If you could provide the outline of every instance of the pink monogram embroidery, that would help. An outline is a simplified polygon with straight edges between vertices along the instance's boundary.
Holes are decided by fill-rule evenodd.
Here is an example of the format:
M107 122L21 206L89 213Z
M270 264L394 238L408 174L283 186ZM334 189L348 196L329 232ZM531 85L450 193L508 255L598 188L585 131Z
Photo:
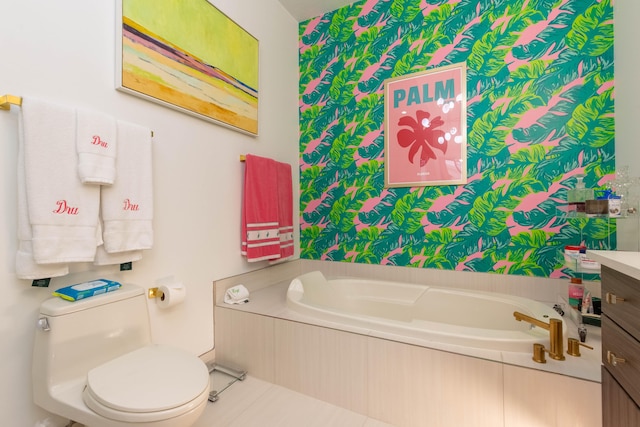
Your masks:
M99 146L104 148L108 148L108 142L101 139L99 135L94 135L92 140L91 143L93 145L99 145Z
M57 208L51 212L58 214L77 215L78 215L79 211L79 207L73 207L68 205L66 200L60 200L56 202Z
M139 206L140 205L131 203L130 199L125 199L124 202L123 210L136 211L138 211L139 210Z

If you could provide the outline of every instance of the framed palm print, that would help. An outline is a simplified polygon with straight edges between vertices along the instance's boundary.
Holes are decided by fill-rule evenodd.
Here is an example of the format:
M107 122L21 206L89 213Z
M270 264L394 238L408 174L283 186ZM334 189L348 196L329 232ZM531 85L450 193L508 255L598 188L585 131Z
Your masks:
M385 130L385 187L403 187L465 184L467 180L466 149L466 63L458 63L385 80L384 87Z

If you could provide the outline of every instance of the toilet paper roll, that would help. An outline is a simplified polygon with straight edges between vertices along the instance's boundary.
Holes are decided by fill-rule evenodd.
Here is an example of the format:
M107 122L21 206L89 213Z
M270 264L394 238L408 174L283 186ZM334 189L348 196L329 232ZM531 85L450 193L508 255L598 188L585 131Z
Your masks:
M162 292L162 296L158 298L157 305L161 308L169 308L179 304L183 302L186 294L186 291L184 287L180 282L178 284L159 286L158 290Z

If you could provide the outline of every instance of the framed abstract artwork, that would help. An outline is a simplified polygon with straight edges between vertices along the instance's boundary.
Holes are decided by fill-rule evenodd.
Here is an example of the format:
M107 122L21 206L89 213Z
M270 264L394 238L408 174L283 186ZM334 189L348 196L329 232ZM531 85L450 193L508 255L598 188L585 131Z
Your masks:
M460 63L428 70L385 80L384 86L385 140L385 187L403 187L465 184L467 180L466 149L466 64Z
M257 39L247 32L206 0L117 0L116 57L116 89L129 93L203 119L252 135L258 135L258 82L259 44Z

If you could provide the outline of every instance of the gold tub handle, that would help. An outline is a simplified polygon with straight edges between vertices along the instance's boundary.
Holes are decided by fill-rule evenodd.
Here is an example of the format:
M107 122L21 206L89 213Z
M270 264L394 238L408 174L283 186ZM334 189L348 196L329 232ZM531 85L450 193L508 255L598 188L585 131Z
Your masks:
M575 357L580 357L581 355L580 350L580 346L593 350L593 347L590 346L580 342L578 339L574 338L568 338L568 345L567 354L568 354Z

